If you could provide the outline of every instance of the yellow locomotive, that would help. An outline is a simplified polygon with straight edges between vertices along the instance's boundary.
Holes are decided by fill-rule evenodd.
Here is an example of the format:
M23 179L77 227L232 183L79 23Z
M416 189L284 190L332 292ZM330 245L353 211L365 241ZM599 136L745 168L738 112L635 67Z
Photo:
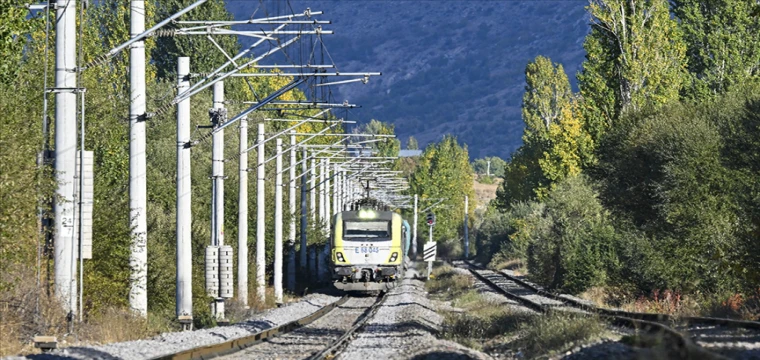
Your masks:
M388 211L379 211L372 209L362 209L355 211L344 211L333 216L331 220L331 265L332 279L336 288L346 291L384 291L393 288L403 276L405 258L409 247L408 237L409 233L408 225L399 214Z

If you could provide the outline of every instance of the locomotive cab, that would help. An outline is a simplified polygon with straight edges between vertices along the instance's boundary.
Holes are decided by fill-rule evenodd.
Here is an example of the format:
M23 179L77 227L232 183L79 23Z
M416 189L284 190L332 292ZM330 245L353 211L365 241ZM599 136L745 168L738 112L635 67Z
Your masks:
M337 288L348 291L362 291L387 290L395 286L396 282L401 276L401 267L404 257L402 234L402 220L400 215L387 211L378 211L370 209L363 209L358 211L347 211L336 214L332 219L331 226L331 253L332 275L334 284Z

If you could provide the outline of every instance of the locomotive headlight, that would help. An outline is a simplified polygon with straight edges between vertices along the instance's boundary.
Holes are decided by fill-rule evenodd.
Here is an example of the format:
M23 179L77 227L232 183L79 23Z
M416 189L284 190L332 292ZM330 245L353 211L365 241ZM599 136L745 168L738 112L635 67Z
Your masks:
M345 262L344 256L343 256L342 252L336 252L336 255L338 262Z
M390 258L390 262L395 262L398 256L398 253L397 252L393 252Z
M376 216L375 212L369 209L359 210L359 218L362 219L374 219Z

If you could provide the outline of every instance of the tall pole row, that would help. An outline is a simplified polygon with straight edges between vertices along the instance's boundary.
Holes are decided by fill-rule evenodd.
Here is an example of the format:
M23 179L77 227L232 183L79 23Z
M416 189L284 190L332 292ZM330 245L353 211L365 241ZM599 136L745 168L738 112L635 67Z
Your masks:
M310 182L309 184L310 202L309 207L310 205L310 210L311 224L316 224L316 188L315 190L317 176L316 167L316 160L312 156L311 161L311 171L309 177Z
M246 150L248 147L248 120L244 116L240 123L239 146L239 182L238 217L238 267L237 271L238 279L237 283L238 287L238 300L244 307L248 308L248 169L248 155Z
M256 271L257 293L258 300L263 302L265 298L265 219L265 169L264 165L265 157L265 132L264 123L258 123L257 150L257 209L256 260Z
M130 257L131 278L130 283L130 306L135 312L143 317L147 317L147 217L146 142L145 120L146 106L145 64L145 46L144 41L140 40L134 42L130 47L130 112L129 116L130 126L130 173L129 190L131 229L131 235L132 239ZM130 15L130 31L131 37L135 37L143 33L145 29L145 0L131 0Z
M296 154L296 136L294 135L295 131L291 131L290 140L289 185L289 216L288 259L287 272L288 276L287 283L287 288L292 291L295 291L295 252L296 230L296 167L295 165L297 161Z
M177 107L177 172L176 247L176 309L176 316L192 317L192 252L191 229L191 149L187 146L190 141L190 98L178 102ZM189 74L190 70L189 57L179 57L177 70L178 78L177 90L180 94L190 88Z
M76 0L57 0L56 20L55 109L55 171L57 184L56 199L54 210L55 222L54 245L55 294L64 306L74 316L77 293L76 279L73 273L74 259L74 191L76 151L76 101L77 72L76 65Z
M274 218L275 222L274 227L275 236L274 257L274 289L275 303L281 304L283 296L283 278L282 274L283 266L283 221L282 217L283 213L283 206L282 201L283 193L282 172L283 168L282 159L282 138L276 138L276 157L275 194L275 213Z

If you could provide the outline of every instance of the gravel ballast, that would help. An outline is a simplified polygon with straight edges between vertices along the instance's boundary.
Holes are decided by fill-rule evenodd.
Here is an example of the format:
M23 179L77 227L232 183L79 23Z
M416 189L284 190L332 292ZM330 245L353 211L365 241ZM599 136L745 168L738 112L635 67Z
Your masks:
M413 271L410 270L401 285L389 292L385 302L342 352L336 357L340 359L490 359L487 355L452 342L438 339L435 335L440 329L443 319L435 310L433 306L426 296L423 282L413 279Z
M278 308L271 309L258 314L246 321L232 325L192 331L164 333L150 339L138 340L97 346L77 347L68 347L44 355L32 355L26 358L37 359L52 359L57 358L80 359L120 359L129 360L148 359L171 354L201 346L213 345L246 336L302 318L339 299L341 297L322 294L310 294L299 300Z

